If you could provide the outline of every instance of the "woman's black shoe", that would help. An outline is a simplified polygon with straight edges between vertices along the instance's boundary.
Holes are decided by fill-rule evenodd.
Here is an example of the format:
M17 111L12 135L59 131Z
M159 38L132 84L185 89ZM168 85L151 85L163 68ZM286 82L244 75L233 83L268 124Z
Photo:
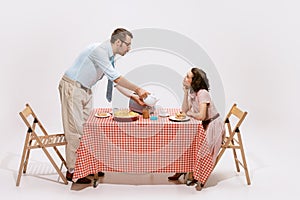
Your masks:
M186 185L188 186L192 186L199 181L195 180L197 179L193 179L191 180L187 180Z
M185 178L186 173L176 173L172 176L169 176L168 179L171 180L177 180L182 176L180 175L184 175Z

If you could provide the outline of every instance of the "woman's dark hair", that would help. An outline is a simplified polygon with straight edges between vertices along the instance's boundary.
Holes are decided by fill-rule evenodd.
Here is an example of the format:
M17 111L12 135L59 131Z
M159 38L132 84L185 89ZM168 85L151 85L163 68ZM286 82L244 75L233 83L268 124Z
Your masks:
M126 39L126 35L130 36L129 37L133 38L133 37L132 33L127 30L123 28L119 28L115 29L111 36L110 42L113 43L118 39L124 42Z
M198 92L200 89L204 89L208 91L209 91L209 82L207 78L206 73L202 70L198 68L192 68L191 71L193 74L192 83L191 81L191 86L194 92Z

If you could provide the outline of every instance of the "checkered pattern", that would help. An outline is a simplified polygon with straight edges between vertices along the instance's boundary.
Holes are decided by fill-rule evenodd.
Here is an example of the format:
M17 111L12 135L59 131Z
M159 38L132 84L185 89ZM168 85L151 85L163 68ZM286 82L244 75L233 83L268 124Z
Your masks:
M204 184L213 170L213 161L206 142L204 129L199 121L192 119L186 122L171 122L168 118L160 117L156 120L144 119L140 115L139 120L132 122L120 122L114 121L112 116L107 118L96 118L94 115L98 112L110 112L111 110L107 108L98 108L93 111L84 126L84 134L77 152L77 159L73 178L76 179L102 171L124 172L131 173L148 173L171 172L188 172L193 171L195 179ZM179 111L178 109L168 109L168 112L172 115Z

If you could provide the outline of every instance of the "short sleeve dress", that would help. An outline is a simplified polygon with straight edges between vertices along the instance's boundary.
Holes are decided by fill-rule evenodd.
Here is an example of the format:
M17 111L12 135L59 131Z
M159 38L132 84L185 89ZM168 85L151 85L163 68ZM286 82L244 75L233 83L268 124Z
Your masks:
M216 157L221 147L223 135L225 134L225 126L223 121L220 116L210 122L206 130L206 137L209 148L214 162L215 162ZM189 97L189 101L191 106L191 111L196 113L201 111L200 110L200 104L204 103L208 104L207 115L205 120L211 119L212 118L218 114L218 112L212 100L208 91L204 89L200 89L197 93L190 93Z

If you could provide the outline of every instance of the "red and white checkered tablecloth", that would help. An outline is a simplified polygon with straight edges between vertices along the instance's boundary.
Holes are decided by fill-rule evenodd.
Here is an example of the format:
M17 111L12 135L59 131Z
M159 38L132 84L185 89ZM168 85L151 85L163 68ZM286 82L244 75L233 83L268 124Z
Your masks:
M170 121L168 117L159 117L158 120L143 119L141 115L137 121L129 122L118 122L114 120L112 116L105 118L96 118L95 114L101 112L111 112L110 108L98 108L93 110L87 121L84 125L84 133L77 151L77 159L73 179L75 180L100 171L104 171L134 173L148 173L171 172L194 172L194 178L204 184L213 170L213 164L212 157L208 149L207 143L205 139L205 133L200 121L192 119L186 122L176 122ZM171 116L180 110L178 109L167 109Z

